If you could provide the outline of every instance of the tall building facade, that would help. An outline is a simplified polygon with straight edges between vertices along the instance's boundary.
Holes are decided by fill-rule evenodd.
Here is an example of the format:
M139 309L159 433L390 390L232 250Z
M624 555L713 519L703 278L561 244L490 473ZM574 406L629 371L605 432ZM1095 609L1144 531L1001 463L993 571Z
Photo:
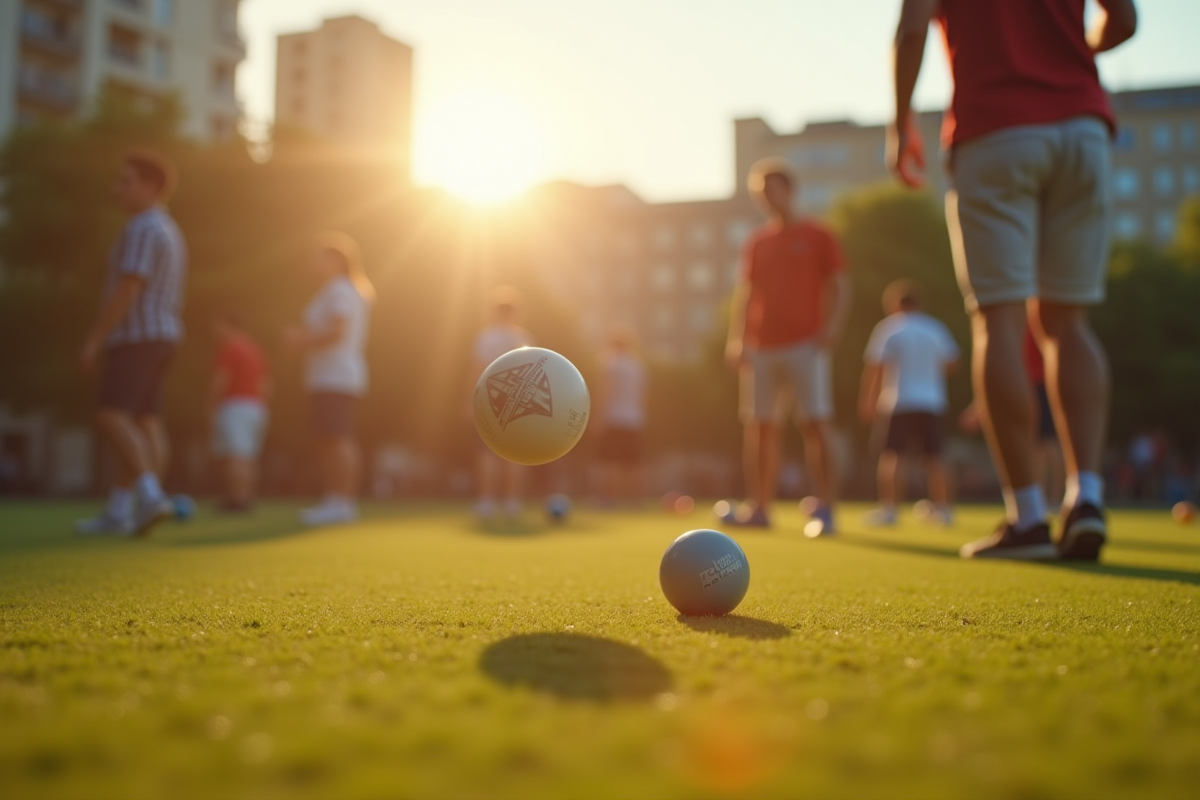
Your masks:
M43 120L86 116L102 89L107 86L135 97L154 97L176 92L184 109L183 134L203 142L227 140L235 135L242 114L235 93L235 73L247 50L238 27L239 0L0 0L0 137L14 127Z
M376 24L356 15L325 20L317 30L280 35L277 41L275 109L275 125L307 131L335 144L358 150L395 156L407 166L411 154L412 118L413 49L383 33Z

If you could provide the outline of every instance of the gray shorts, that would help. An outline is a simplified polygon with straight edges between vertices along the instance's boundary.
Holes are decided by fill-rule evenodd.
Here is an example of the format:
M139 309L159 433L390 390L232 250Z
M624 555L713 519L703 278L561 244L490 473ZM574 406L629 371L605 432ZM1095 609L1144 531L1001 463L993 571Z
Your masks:
M740 411L743 422L783 422L789 400L795 401L795 416L800 421L822 421L830 419L833 414L831 369L828 351L809 341L785 347L753 350L748 353L748 362L742 369L740 377Z
M1093 305L1104 300L1109 237L1111 160L1108 127L1098 118L1086 116L1051 124L1012 127L988 134L955 147L950 156L952 188L945 198L957 276L969 310L1035 298L1070 305Z

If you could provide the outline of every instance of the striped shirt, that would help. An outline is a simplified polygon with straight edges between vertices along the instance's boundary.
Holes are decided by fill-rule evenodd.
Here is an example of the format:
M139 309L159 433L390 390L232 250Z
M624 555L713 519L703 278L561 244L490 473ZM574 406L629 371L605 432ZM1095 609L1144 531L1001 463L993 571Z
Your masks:
M104 341L107 347L147 342L178 342L183 336L181 313L187 267L186 243L177 225L165 209L157 206L140 213L129 220L109 254L108 269L104 289L105 303L111 297L121 277L130 276L138 278L142 283L142 289L122 320Z

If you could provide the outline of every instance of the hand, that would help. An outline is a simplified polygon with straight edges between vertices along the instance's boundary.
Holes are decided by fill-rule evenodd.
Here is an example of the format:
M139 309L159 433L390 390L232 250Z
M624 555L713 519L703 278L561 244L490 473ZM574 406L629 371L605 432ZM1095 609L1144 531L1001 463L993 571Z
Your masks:
M747 361L748 354L742 340L738 339L730 339L727 343L725 351L725 359L730 368L736 370L741 368Z
M922 136L910 116L903 126L899 126L894 122L887 128L886 158L888 170L909 188L920 188L924 186L924 177L920 174L926 166Z
M94 337L89 337L85 341L80 350L78 356L78 362L81 368L88 372L93 371L100 351L100 342Z
M981 430L981 418L976 404L971 402L960 414L958 418L958 424L960 429L967 433L975 434Z
M286 347L292 350L298 351L303 349L307 339L306 332L302 326L292 325L284 329L283 334L283 341Z

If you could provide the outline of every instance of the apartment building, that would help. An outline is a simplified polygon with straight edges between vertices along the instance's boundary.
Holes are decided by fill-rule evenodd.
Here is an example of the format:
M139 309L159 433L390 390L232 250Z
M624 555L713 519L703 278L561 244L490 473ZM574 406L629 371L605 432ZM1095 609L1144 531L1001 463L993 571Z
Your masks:
M280 35L277 41L275 109L275 124L316 134L329 142L369 154L391 155L401 160L406 169L411 154L413 78L413 49L383 33L376 24L356 15L325 20L317 30Z
M238 28L239 0L0 0L0 137L16 126L47 120L85 116L104 87L109 86L135 97L157 97L174 91L184 107L183 133L195 140L209 142L229 139L236 134L241 115L235 92L235 73L247 50Z

